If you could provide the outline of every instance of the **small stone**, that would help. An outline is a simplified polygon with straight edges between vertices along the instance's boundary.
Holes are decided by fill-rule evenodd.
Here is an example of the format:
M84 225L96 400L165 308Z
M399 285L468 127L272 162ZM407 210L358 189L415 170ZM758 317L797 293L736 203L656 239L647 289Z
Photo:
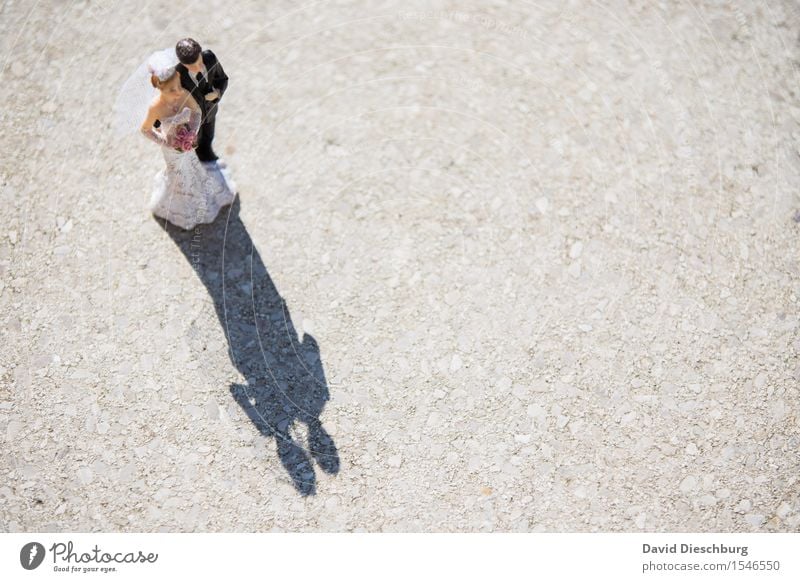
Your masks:
M574 261L568 268L568 274L574 278L579 278L581 274L581 265L579 261Z
M136 466L134 462L130 462L122 467L119 471L117 479L121 482L126 483L132 479L136 472Z
M12 64L10 69L13 76L18 77L25 77L28 73L25 66L19 61L14 61Z
M697 485L697 481L695 477L691 475L689 475L682 480L679 487L683 493L687 493L695 489L696 485Z
M752 502L748 499L743 499L738 504L735 509L738 513L745 513L749 511L752 507Z
M11 244L16 244L17 240L18 234L16 230L10 230L8 233L8 237Z
M545 409L541 406L537 404L533 404L528 406L527 411L527 415L532 418L533 418L537 425L543 424L546 418L546 413Z
M457 354L453 354L450 364L450 373L454 372L461 368L462 364L462 358Z
M779 518L784 519L791 513L791 506L787 501L783 501L776 511L776 514Z
M398 468L400 467L402 463L402 459L400 455L393 455L387 459L387 464L391 467Z
M635 523L636 525L639 529L643 529L645 527L646 519L646 514L644 513L639 513L635 519Z
M579 485L573 490L573 494L577 497L581 499L583 499L587 497L587 491L585 487L581 485Z
M690 455L697 455L698 451L698 450L697 446L693 443L689 443L686 448L686 453Z
M93 474L92 470L88 467L81 467L77 472L77 476L79 481L82 485L86 485L90 484L93 480Z
M770 407L773 417L773 421L779 422L790 412L790 408L786 405L783 399L778 399L771 403Z
M219 408L217 402L213 399L209 398L205 404L205 410L207 415L209 419L215 420L219 420Z
M108 466L102 461L98 459L92 463L91 470L92 468L93 473L98 475L102 477L108 473Z
M545 197L540 197L535 202L537 210L543 215L547 212L549 205L549 200Z
M758 527L762 525L765 519L764 515L758 514L749 514L744 517L746 522L753 527Z
M571 247L569 253L569 257L572 259L576 259L580 257L582 253L583 247L583 243L580 241L576 241Z
M501 392L506 392L510 388L512 384L512 380L510 378L503 376L496 384L497 389Z
M6 437L7 441L13 440L22 430L24 426L22 422L13 420L8 423L6 430Z

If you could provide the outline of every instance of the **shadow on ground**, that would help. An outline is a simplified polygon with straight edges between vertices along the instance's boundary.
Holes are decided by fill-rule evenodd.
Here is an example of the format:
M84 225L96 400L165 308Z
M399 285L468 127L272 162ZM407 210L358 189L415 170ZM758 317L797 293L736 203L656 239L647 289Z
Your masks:
M214 223L185 231L160 219L155 219L169 235L190 263L212 297L217 315L226 335L231 360L246 379L246 384L231 384L230 393L264 437L274 437L278 456L297 490L303 495L316 494L316 480L312 457L325 473L336 474L339 469L339 456L333 440L323 428L319 417L329 395L317 341L307 333L299 340L288 309L273 282L239 215L240 204L238 195L233 205L222 210ZM307 427L307 447L298 434L302 425Z

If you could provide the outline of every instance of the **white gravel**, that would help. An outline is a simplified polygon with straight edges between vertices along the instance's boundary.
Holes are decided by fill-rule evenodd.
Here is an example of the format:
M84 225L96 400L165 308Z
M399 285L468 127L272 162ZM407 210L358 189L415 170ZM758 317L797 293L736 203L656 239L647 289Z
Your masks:
M7 2L0 9L3 99L0 201L0 531L800 531L800 313L798 106L800 8L790 0L742 2L554 1L207 2L201 12L193 2L90 2ZM216 52L231 79L218 116L216 142L240 188L241 208L193 234L164 229L145 211L153 176L163 162L156 147L139 137L118 143L110 130L111 108L122 81L144 57L189 33Z

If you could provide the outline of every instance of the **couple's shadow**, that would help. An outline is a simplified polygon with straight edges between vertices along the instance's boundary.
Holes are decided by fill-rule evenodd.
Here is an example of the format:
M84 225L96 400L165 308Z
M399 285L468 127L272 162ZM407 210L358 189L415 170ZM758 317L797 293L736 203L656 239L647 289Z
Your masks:
M274 438L278 456L297 490L305 496L316 493L316 480L312 459L328 474L338 474L340 462L334 442L324 429L319 418L329 394L318 346L314 338L306 333L299 341L287 307L272 281L250 236L239 215L240 204L238 194L232 206L222 209L215 222L185 231L156 217L157 222L170 236L192 266L213 300L216 312L226 336L231 360L246 379L246 384L231 384L230 393L263 436ZM303 443L299 432L307 432L307 443Z

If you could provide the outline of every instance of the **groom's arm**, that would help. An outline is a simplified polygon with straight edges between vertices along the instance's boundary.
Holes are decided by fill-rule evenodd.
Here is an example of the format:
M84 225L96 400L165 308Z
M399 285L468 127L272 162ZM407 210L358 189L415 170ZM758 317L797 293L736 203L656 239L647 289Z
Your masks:
M228 78L217 58L212 51L208 50L209 55L213 63L211 67L214 71L211 85L218 93L218 99L221 99L228 85Z

